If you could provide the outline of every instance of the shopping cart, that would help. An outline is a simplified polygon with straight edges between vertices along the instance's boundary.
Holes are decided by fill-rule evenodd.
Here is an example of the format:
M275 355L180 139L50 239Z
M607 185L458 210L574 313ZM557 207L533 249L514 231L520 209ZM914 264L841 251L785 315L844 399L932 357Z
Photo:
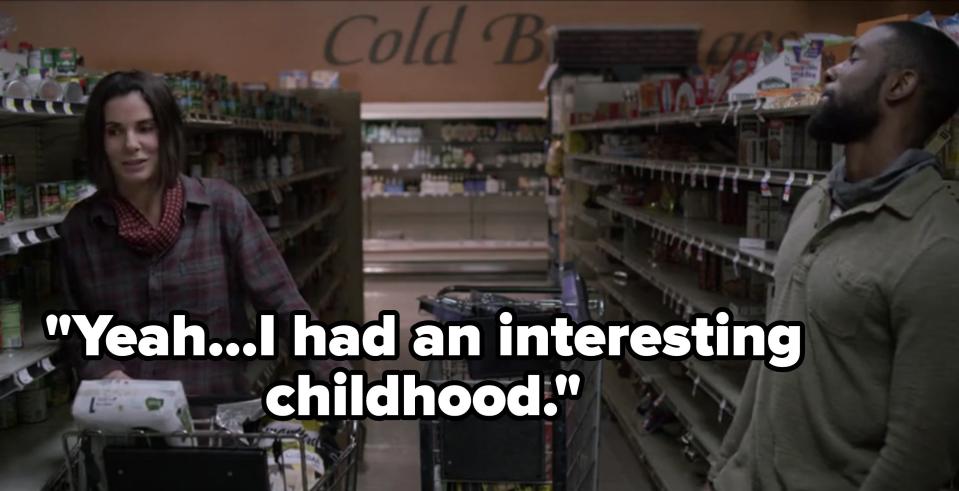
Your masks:
M438 383L448 380L476 383L482 380L500 380L508 383L531 369L546 373L554 369L576 370L584 374L583 387L579 400L560 401L562 417L554 420L522 420L506 417L489 420L473 416L457 419L439 419L420 422L421 486L422 491L518 490L531 491L594 491L598 489L598 466L601 371L599 362L582 360L502 359L495 355L498 345L497 311L507 306L514 311L514 324L551 324L553 314L566 313L575 323L589 320L591 311L601 317L603 308L601 301L588 300L585 282L568 264L562 271L560 287L454 285L439 290L435 296L419 297L419 307L442 322L467 322L482 329L485 357L478 359L430 361L426 369L426 378ZM547 381L546 392L552 391Z
M238 428L235 424L223 425L219 416L194 420L193 431L159 432L142 430L106 431L91 429L69 431L61 437L67 463L53 488L74 491L167 491L172 489L191 491L229 490L234 491L355 491L364 428L357 420L326 421L317 439L305 431L281 432L252 430L257 422L245 422ZM240 398L189 398L190 406L218 407L222 404L236 403ZM323 459L324 473L315 478L309 459ZM299 462L290 462L288 449L290 444L299 449ZM275 466L271 482L270 463ZM257 398L247 404L260 404ZM307 452L311 445L317 453Z

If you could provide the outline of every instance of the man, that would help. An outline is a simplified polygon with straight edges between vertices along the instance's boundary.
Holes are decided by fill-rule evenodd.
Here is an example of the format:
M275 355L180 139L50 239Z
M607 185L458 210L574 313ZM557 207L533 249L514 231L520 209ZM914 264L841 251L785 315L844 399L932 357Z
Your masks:
M922 149L925 143L959 108L959 47L941 32L912 22L879 25L856 40L848 60L828 71L823 99L809 123L809 134L822 141L845 145L845 161L837 165L827 181L812 187L798 204L776 261L775 292L768 320L803 321L804 325L804 362L792 372L775 372L755 365L748 375L737 414L710 474L712 486L719 491L766 490L814 491L855 490L938 490L956 473L959 460L959 202L943 181L936 158Z

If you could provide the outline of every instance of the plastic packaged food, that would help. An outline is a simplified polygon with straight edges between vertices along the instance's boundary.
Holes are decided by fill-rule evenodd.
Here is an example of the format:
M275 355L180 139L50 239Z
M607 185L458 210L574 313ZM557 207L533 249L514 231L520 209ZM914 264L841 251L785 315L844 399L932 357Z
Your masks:
M271 459L269 463L271 491L299 491L303 489L302 474L302 455L306 455L307 477L306 489L312 488L325 472L325 466L319 451L321 444L320 433L323 423L314 420L300 421L274 421L266 418L261 431L265 433L274 433L284 435L294 435L305 433L303 441L305 445L304 454L301 454L299 442L292 439L281 440L282 449L280 454L276 460ZM273 441L262 441L261 446L265 447L273 445Z

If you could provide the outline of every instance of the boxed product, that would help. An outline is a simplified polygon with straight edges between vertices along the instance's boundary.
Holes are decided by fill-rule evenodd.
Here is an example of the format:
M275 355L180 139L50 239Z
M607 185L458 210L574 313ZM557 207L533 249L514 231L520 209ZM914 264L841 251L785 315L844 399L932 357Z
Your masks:
M697 100L696 91L691 80L681 82L676 92L674 110L678 112L690 110L697 106Z
M753 139L753 148L748 156L747 165L751 167L767 167L767 139L765 135L760 134L757 138Z
M737 53L732 56L726 66L715 77L715 84L711 89L711 97L713 101L722 101L727 99L727 94L728 90L749 76L755 69L759 55L756 51L751 53Z
M660 111L659 94L659 82L645 81L639 84L639 93L640 109L641 113L656 112Z
M767 148L767 166L773 168L793 168L795 164L794 160L796 133L800 130L796 121L787 119L778 119L768 121Z
M748 166L750 161L755 165L756 140L760 138L761 127L758 121L751 120L749 121L741 121L739 124L739 136L738 165L743 166Z
M675 108L679 89L683 82L681 79L668 79L659 81L659 112L666 113L672 112Z
M180 381L138 380L125 379L119 380L100 380L84 380L80 385L72 407L72 415L75 422L82 428L93 428L108 431L122 431L143 428L160 432L193 431L193 424L183 386ZM168 443L175 446L189 446L188 442L181 438L167 438Z
M714 102L710 97L710 93L709 88L711 77L707 75L699 75L693 78L693 88L695 95L696 106L703 106Z

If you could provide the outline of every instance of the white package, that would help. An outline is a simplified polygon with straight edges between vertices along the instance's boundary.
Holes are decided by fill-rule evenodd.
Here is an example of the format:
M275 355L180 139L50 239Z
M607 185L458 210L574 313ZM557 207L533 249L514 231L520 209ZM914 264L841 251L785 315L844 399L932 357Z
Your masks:
M72 416L80 428L92 428L108 431L124 431L134 429L147 429L160 432L193 431L193 425L186 396L181 381L140 380L123 379L121 380L84 380L80 385L72 407Z

